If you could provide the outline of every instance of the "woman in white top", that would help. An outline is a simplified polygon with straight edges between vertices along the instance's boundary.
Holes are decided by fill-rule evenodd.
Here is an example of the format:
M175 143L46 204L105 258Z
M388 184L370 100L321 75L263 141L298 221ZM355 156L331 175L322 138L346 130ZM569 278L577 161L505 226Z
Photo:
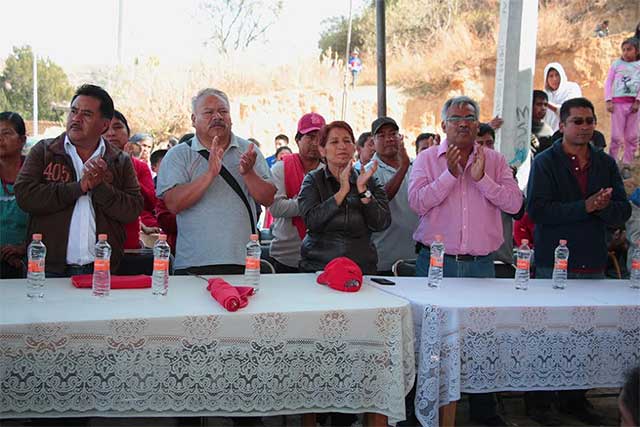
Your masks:
M558 130L560 121L559 116L561 104L569 99L580 97L582 96L581 90L577 83L568 81L565 71L561 64L556 62L552 62L547 65L544 70L545 91L548 96L548 110L543 120L552 128L554 132Z

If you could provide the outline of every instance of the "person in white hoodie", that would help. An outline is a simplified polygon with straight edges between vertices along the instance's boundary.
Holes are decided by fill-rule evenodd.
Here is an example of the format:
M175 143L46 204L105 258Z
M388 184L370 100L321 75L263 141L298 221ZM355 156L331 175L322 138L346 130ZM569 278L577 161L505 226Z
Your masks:
M569 81L567 77L564 69L560 63L553 62L546 65L544 71L545 91L548 96L548 111L543 120L552 128L554 132L558 130L560 121L559 114L561 106L566 100L583 96L581 90L577 83Z

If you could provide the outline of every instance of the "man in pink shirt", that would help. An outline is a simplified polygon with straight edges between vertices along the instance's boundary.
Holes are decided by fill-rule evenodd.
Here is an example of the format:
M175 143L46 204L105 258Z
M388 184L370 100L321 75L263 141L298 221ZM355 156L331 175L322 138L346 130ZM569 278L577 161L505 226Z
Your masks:
M442 127L447 137L440 146L431 146L414 161L409 183L409 205L420 217L419 225L413 236L420 248L417 260L416 276L428 276L430 257L429 246L438 234L442 235L445 248L444 277L495 277L492 252L498 249L503 242L501 211L511 214L517 213L522 205L523 196L503 155L496 151L487 149L475 143L479 125L479 107L475 101L463 95L447 100L442 110ZM483 425L506 425L504 420L496 412L496 406L493 394L472 394L470 398L471 419Z

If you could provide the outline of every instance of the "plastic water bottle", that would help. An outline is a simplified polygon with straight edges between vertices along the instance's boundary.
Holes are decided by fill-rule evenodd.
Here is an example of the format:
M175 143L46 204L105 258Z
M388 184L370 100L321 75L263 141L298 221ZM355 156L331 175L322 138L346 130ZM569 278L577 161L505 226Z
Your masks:
M636 289L640 289L640 239L636 243L635 247L632 252L632 259L630 277L630 287Z
M250 239L246 247L246 255L245 272L244 276L245 286L249 286L254 288L254 292L257 292L259 288L260 278L260 269L261 247L259 243L259 239L257 234L251 234Z
M161 296L167 295L169 275L169 261L171 249L166 240L168 236L161 234L155 244L153 249L154 257L152 283L152 291L153 295L163 295Z
M95 250L94 269L92 286L93 296L104 297L109 295L111 287L110 264L111 246L107 243L108 234L99 234L98 241L95 246Z
M554 289L563 289L566 287L568 267L569 251L567 244L567 240L561 239L559 242L559 246L555 249L555 253L554 268L552 276Z
M27 251L28 261L27 286L27 297L31 299L42 299L44 296L45 274L45 268L46 248L42 240L42 234L32 234L32 241L28 247Z
M528 239L522 239L521 244L517 251L516 273L515 274L516 289L521 290L527 290L529 282L530 276L530 270L531 250L528 245L529 242Z
M442 235L436 235L435 240L430 247L430 260L428 276L428 286L431 287L438 288L441 283L443 275L443 267L445 248L442 239Z

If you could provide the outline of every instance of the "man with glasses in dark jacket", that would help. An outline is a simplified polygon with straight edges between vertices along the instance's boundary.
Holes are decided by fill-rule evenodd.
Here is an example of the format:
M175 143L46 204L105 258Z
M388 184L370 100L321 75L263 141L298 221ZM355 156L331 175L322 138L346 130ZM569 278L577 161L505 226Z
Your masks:
M563 134L562 139L555 141L553 145L535 158L528 183L527 210L530 217L535 224L535 261L537 278L551 278L554 264L554 251L561 239L566 239L570 252L567 276L571 279L604 279L608 255L606 239L607 226L624 224L631 215L631 206L627 198L619 171L613 158L589 144L592 138L596 122L593 104L585 98L575 98L564 102L560 110L560 129ZM566 412L589 424L601 425L602 420L586 399L584 389L559 393L559 400ZM551 413L552 392L541 392L527 402L530 412ZM543 415L540 420L552 418Z

